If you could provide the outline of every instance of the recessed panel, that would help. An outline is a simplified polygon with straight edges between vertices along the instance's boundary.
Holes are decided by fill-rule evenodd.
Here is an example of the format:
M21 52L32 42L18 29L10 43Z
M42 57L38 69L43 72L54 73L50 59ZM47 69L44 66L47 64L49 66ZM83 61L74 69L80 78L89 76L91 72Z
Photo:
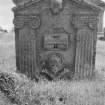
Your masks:
M46 50L67 50L68 46L68 35L66 34L50 34L52 35L48 34L46 35L44 35L44 47L43 45L45 51Z

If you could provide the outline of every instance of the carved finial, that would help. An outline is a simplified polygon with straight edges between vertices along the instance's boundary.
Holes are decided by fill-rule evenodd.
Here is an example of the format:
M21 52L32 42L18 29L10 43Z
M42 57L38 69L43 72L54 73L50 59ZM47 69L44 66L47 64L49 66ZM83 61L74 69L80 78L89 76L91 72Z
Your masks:
M63 0L51 0L50 5L50 6L52 13L57 15L59 12L60 14L60 12L63 8Z

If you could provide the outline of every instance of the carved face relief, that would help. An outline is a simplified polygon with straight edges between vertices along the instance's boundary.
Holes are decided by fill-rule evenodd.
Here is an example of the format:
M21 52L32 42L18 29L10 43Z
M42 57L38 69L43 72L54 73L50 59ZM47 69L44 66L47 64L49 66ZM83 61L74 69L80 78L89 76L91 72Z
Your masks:
M50 0L50 8L52 13L56 15L63 9L63 0L60 0L58 1L58 0ZM60 1L60 2L59 1Z
M50 69L53 70L51 71L56 73L62 69L63 65L63 60L62 56L61 56L58 54L53 54L49 56L48 60Z

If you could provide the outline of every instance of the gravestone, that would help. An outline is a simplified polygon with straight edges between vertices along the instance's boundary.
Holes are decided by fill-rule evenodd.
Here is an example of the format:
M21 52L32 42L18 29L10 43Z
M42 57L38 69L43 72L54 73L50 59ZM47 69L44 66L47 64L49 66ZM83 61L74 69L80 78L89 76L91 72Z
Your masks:
M97 29L99 12L102 11L101 9L84 1L80 0L60 0L60 2L57 0L26 0L29 2L23 2L23 0L17 4L16 4L15 0L14 1L16 5L17 6L13 8L14 14L15 37L16 45L16 60L17 70L22 73L26 74L33 79L37 76L43 76L43 75L47 78L52 79L50 80L65 78L69 79L76 78L81 79L86 78L90 78L93 76L95 67L96 45L97 39Z

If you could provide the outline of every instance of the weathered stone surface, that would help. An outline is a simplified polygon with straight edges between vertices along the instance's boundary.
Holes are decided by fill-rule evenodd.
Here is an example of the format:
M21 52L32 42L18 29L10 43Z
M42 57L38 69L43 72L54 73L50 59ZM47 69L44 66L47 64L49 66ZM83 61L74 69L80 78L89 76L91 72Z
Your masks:
M52 80L66 77L70 79L72 76L72 78L76 76L79 78L88 78L92 77L94 69L95 63L95 55L96 49L97 33L98 15L100 11L100 8L90 5L85 2L78 1L74 0L73 1L67 0L65 0L61 2L60 3L52 0L38 0L41 2L36 2L32 1L29 3L20 7L20 6L15 8L14 11L14 17L15 15L14 21L16 37L16 51L17 69L21 72L26 74L30 77L33 78L37 75L43 73L48 76L52 78Z

